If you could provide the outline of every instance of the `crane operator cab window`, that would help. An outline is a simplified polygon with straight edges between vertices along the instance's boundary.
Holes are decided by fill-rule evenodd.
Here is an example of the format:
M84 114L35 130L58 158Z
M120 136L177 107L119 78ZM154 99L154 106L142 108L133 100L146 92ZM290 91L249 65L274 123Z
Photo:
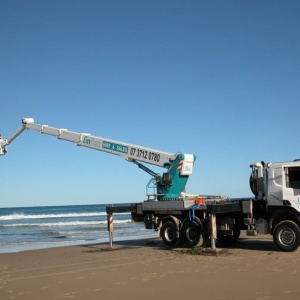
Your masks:
M286 167L285 169L286 183L286 187L289 188L300 189L300 167Z

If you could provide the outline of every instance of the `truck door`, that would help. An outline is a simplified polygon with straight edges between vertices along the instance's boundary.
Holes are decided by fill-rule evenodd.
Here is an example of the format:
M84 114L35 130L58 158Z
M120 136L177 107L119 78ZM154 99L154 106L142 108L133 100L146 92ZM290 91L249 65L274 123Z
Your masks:
M274 206L283 205L283 169L281 165L277 166L273 165L271 165L268 171L268 181L267 188L268 198L267 196L269 206Z

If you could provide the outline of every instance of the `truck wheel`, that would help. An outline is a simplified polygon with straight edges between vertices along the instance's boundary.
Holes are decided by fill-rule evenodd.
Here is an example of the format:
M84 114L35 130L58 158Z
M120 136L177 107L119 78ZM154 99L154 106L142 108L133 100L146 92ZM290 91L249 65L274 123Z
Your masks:
M279 249L283 251L290 252L295 250L299 247L300 243L300 230L298 225L294 222L289 220L284 220L286 221L282 221L275 226L273 234L273 240L275 244Z
M175 224L171 221L168 221L164 223L161 229L161 233L162 239L166 246L173 247L175 246L179 243L180 239L180 238L177 237L177 229Z
M192 247L199 246L199 247L203 246L205 239L199 224L197 222L191 221L187 221L184 225L182 229L182 233L184 242L188 247Z

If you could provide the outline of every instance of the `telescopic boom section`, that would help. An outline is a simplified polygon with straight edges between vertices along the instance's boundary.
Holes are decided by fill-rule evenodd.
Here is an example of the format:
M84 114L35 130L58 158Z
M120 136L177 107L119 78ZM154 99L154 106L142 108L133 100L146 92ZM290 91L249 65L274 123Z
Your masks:
M74 142L76 145L90 148L101 151L106 152L120 156L129 161L139 161L162 167L166 167L175 159L176 155L166 152L156 150L122 142L92 135L88 133L79 133L60 128L51 127L46 125L41 125L32 123L28 123L24 126L28 129L37 131L46 134L51 135L63 140Z
M7 139L3 139L1 135L0 136L0 155L5 155L7 151L7 145L8 145L15 139L26 129L26 125L34 122L34 119L32 118L23 118L22 121L23 126L19 128L12 136Z

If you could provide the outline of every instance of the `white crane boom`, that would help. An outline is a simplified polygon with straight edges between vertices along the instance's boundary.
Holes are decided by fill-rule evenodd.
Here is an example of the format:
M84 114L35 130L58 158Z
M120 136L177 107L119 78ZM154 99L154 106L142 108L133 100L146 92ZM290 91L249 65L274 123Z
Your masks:
M26 129L37 131L44 134L51 135L63 140L74 142L76 145L86 147L120 156L129 161L138 161L162 167L168 167L172 161L176 158L176 154L174 154L132 144L122 142L92 135L88 133L79 133L67 130L67 129L51 127L47 125L34 124L34 118L25 118L22 120L23 126L19 130L2 144L2 148L6 147L9 144L20 134Z

